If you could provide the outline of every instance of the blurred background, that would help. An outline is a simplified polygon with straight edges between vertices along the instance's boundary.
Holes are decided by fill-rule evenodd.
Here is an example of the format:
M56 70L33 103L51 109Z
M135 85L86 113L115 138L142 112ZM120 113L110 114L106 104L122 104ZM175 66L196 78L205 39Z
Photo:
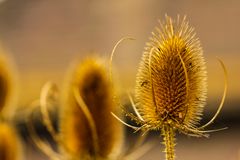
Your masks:
M228 85L229 89L224 107L221 113L211 128L214 129L228 126L228 130L212 133L210 139L200 138L190 138L183 135L179 136L176 147L177 153L177 159L194 160L206 159L219 160L240 160L240 105L240 82L239 70L240 66L240 47L239 43L240 31L240 1L236 0L226 0L198 1L184 0L180 1L174 0L147 0L149 1L127 0L116 1L106 0L60 0L56 1L44 0L0 0L0 38L2 46L7 49L11 55L19 73L19 107L24 107L39 96L41 87L46 81L50 80L56 83L61 87L65 74L70 64L77 59L80 60L94 52L108 59L113 47L119 39L125 36L131 36L137 39L134 41L127 41L121 44L117 50L113 61L116 74L122 87L130 90L134 88L136 71L145 45L151 32L158 24L157 20L163 20L165 13L174 18L178 15L187 15L190 25L194 27L203 47L205 59L207 63L208 79L208 103L205 110L203 123L211 118L214 114L220 102L223 90L224 80L222 69L216 58L217 57L223 60L228 70L229 83ZM162 139L156 134L152 134L152 140L159 141L158 145L140 159L144 160L163 159L162 147L160 143ZM27 149L26 159L45 159L44 155L32 154L31 148L29 152Z

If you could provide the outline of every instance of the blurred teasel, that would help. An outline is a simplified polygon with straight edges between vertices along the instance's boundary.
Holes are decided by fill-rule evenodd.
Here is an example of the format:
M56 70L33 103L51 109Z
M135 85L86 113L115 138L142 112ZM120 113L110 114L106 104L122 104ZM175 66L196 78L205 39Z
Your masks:
M1 47L0 50L0 117L6 120L6 119L10 119L14 113L14 107L16 100L16 94L17 90L16 81L16 74L13 68L14 68L10 58L9 57Z
M60 137L65 140L63 145L67 152L68 156L74 159L115 159L119 154L122 142L122 127L110 113L113 111L118 112L113 100L113 92L106 69L101 58L92 57L94 58L88 58L78 64L69 76L69 81L65 84L67 85L63 93L62 113L60 119Z
M21 153L22 153L21 149L22 147L18 137L17 133L8 123L4 122L0 122L0 159L3 160L20 160L22 157Z
M55 93L58 91L53 83L49 82L43 87L39 102L40 107L43 118L43 122L49 132L55 140L60 151L58 154L46 141L37 136L34 125L29 121L29 127L30 135L37 146L47 155L52 159L56 160L63 159L91 159L117 159L120 154L123 138L123 134L121 124L119 124L115 118L111 116L111 112L118 112L115 104L113 100L113 94L112 89L106 68L101 58L92 57L84 60L77 64L74 64L67 77L66 82L59 100ZM52 124L50 116L47 108L55 101L60 101L59 126L59 132L56 131Z
M209 132L217 131L215 130L203 130L213 122L219 113L223 105L225 99L227 88L227 75L225 67L222 61L220 59L219 61L224 70L225 80L225 86L222 99L217 111L211 120L203 126L198 127L206 101L207 85L207 75L205 62L202 53L202 49L199 40L195 36L194 28L190 27L185 17L181 20L179 16L176 21L172 20L170 17L166 16L166 21L163 23L160 22L160 28L156 27L156 32L152 32L152 36L144 52L141 60L136 78L136 82L135 95L136 103L131 103L136 114L134 115L125 111L125 114L141 126L140 127L129 125L113 114L121 122L137 131L139 130L146 132L153 130L160 131L164 141L166 156L166 160L175 160L175 132L177 131L190 136L207 137Z
M0 48L0 159L3 160L20 160L22 157L22 148L19 137L18 137L17 133L13 127L10 122L11 116L13 115L14 109L15 106L13 105L16 99L15 95L16 87L14 82L15 80L14 78L15 74L13 70L12 66L8 57L2 48Z

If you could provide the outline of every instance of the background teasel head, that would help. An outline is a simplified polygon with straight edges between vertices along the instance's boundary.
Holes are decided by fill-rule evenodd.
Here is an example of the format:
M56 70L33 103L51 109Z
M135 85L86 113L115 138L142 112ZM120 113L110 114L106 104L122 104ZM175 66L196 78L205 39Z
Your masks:
M63 96L62 113L60 123L61 136L64 141L64 147L69 156L77 159L81 158L86 159L97 157L106 159L112 156L116 156L120 150L122 131L121 125L114 118L110 113L114 110L116 113L116 107L113 101L113 91L109 80L108 73L101 59L94 57L86 59L75 66L68 78L67 86Z
M21 150L20 142L18 136L16 132L8 123L0 122L0 159L3 160L20 160L22 157L21 152L20 148Z
M2 48L0 48L0 159L3 160L18 160L22 159L22 146L21 146L19 138L16 131L15 130L8 121L13 117L11 117L14 113L14 104L16 100L16 94L15 96L16 87L15 83L16 84L14 76L15 76L11 63L6 54Z
M16 92L14 91L18 90L16 88L15 74L16 75L13 69L13 65L12 65L10 60L8 56L2 48L0 46L0 117L1 117L5 119L10 119L13 114L14 110L14 104L16 101Z

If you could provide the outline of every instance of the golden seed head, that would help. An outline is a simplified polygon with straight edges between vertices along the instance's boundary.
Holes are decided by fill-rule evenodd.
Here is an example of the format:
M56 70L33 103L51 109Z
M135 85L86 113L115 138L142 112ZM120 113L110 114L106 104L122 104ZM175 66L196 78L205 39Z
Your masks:
M80 155L80 157L87 159L87 157L96 156L106 158L115 152L118 152L121 142L122 130L121 126L117 121L110 113L112 112L116 112L116 108L113 102L113 94L110 82L108 78L108 73L106 69L101 60L93 57L94 58L89 58L78 64L74 69L67 84L68 86L64 92L63 103L63 110L61 120L61 133L65 143L67 149L71 151L74 156ZM97 136L98 142L97 144L99 149L95 156L94 154L94 144L91 134L92 136L91 126L90 128L89 122L79 106L74 96L73 92L73 88L77 88L79 94L82 98L86 105L90 113L95 125Z
M136 91L136 98L138 103L137 108L140 114L146 122L152 126L151 129L156 129L160 128L162 124L175 125L171 122L177 122L189 126L194 126L199 122L206 100L207 85L205 80L207 79L205 62L202 55L202 51L199 40L195 36L194 29L190 27L184 17L182 20L178 17L177 21L173 21L170 17L166 16L166 21L161 24L161 28L156 28L156 33L153 33L142 57L137 75L135 93Z
M20 155L20 150L19 141L16 133L14 129L9 126L8 124L1 122L0 123L0 159L3 160L19 160L21 156Z
M14 84L13 80L14 82L13 74L11 69L11 65L9 63L7 58L1 52L3 52L1 48L0 47L0 115L3 116L7 117L9 113L7 112L11 112L11 110L10 106L15 100L14 101L13 89L15 90Z

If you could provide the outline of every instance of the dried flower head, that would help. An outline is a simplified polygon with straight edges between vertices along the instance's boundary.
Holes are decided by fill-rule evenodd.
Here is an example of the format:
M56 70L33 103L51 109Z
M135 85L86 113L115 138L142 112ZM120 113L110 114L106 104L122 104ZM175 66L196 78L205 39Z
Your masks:
M89 58L77 65L72 73L68 82L68 86L64 93L63 99L63 108L60 123L61 131L60 131L66 151L70 154L71 158L86 159L102 158L106 159L120 148L122 136L121 125L109 114L113 111L117 111L113 102L113 94L105 66L103 64L100 59L94 58Z
M3 160L20 160L20 145L18 137L14 129L10 127L7 123L1 122L0 123L0 159Z
M157 34L153 33L153 37L151 38L151 42L147 44L146 50L143 55L138 72L136 82L136 101L140 104L136 106L140 114L145 121L149 123L150 126L154 126L153 130L160 128L164 124L177 128L182 124L189 128L194 128L201 118L202 111L205 105L207 88L206 79L207 79L205 62L202 56L202 50L200 46L200 43L197 38L194 38L193 29L188 27L186 20L174 22L167 16L167 21L158 32Z
M12 105L15 101L15 97L14 92L16 88L14 81L14 75L10 61L7 56L8 55L4 55L4 51L0 46L0 160L18 160L21 158L20 154L21 150L20 143L17 134L7 121L9 118L10 120L12 113L13 115L14 109L11 107L15 107Z
M13 72L11 68L11 66L8 59L7 59L6 55L3 55L3 51L0 47L0 117L2 116L6 118L6 116L7 118L12 110L12 108L10 108L11 104L15 101L14 98L15 98L13 90L15 90L14 82Z
M31 114L29 121L27 124L30 134L31 139L38 148L52 160L56 160L67 159L76 160L80 159L89 160L95 159L99 160L132 159L136 159L140 157L148 151L152 147L152 143L141 145L144 140L144 136L139 137L135 145L129 148L126 152L122 152L121 147L123 137L121 125L109 114L112 112L118 112L116 105L116 99L113 98L113 87L112 79L108 77L106 69L101 60L95 57L93 57L85 60L77 65L74 65L74 69L68 77L65 90L63 90L62 103L62 108L60 116L60 132L56 131L52 122L49 108L58 105L58 90L56 85L51 82L47 82L42 88L39 100L34 101L33 106L39 106L44 125L51 135L59 148L62 149L62 153L57 153L51 146L38 135L32 122L34 114Z
M182 20L178 17L176 21L172 20L170 17L166 16L166 22L162 23L160 21L161 28L156 28L156 32L152 32L152 36L146 48L141 60L137 75L135 92L136 104L132 104L137 116L126 112L127 116L136 121L136 123L141 125L141 127L137 127L127 124L117 117L116 118L126 125L136 130L140 130L147 132L150 130L160 130L162 134L166 148L165 151L167 160L173 160L175 156L174 153L175 140L174 136L176 130L182 133L193 136L209 136L205 133L212 131L204 131L203 129L212 123L222 108L226 93L227 87L226 85L221 103L214 117L206 124L200 127L196 127L199 123L206 101L207 84L206 82L207 78L205 62L203 58L202 51L199 40L195 36L194 29L190 27L184 16ZM226 70L223 63L219 60L224 70L225 76L225 85L226 83Z

